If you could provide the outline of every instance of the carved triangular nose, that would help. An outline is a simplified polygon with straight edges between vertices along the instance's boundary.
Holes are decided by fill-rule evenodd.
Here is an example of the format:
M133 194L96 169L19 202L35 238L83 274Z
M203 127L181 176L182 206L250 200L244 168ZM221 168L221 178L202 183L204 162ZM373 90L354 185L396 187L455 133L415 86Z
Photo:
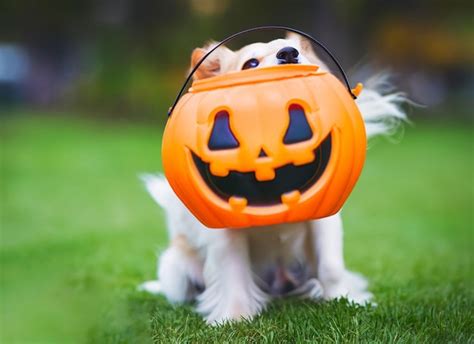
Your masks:
M268 157L268 156L262 147L261 149L258 156L260 158L264 157Z

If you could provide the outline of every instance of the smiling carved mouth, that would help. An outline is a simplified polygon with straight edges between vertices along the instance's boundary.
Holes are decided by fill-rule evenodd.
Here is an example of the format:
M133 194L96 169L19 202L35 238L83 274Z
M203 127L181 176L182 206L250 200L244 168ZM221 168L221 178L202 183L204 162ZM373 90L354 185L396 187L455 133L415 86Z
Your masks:
M231 199L244 199L244 205L265 206L297 201L302 193L307 190L316 183L323 173L329 161L331 150L331 135L329 134L314 151L315 158L312 162L298 166L291 164L287 164L275 169L275 178L267 181L258 181L255 176L255 172L246 172L230 171L228 175L223 177L213 175L210 170L209 164L201 160L195 153L191 151L195 165L204 181L215 194L227 201Z

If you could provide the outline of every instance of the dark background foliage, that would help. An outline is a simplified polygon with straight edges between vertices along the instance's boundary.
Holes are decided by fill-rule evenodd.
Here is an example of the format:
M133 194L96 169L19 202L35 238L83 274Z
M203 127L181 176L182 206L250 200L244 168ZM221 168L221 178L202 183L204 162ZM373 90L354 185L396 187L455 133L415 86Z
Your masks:
M39 2L4 0L0 6L0 66L6 70L19 69L15 78L4 78L0 69L0 98L3 103L82 109L92 113L113 116L152 116L163 117L185 75L192 49L211 39L219 40L232 33L248 27L269 24L287 25L304 30L326 43L349 71L368 71L388 68L395 72L397 85L418 102L437 109L448 104L460 108L473 105L469 95L473 87L472 63L474 59L472 14L466 1L375 1L359 0L353 1L213 0L193 0L163 1L141 0L62 1L52 0ZM238 46L252 41L273 39L282 33L251 34L233 46ZM8 58L4 48L16 53ZM464 113L457 111L458 117Z

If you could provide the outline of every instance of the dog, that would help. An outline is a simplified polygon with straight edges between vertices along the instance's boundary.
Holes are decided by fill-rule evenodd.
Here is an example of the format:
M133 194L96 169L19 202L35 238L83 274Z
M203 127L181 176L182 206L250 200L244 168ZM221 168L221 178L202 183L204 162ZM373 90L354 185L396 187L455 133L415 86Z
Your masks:
M340 212L327 218L297 223L289 223L239 230L209 230L195 218L177 197L164 177L159 175L144 175L142 178L150 195L165 210L170 243L158 260L158 280L143 283L139 289L156 294L163 294L171 303L196 302L196 309L210 325L251 318L261 313L272 299L287 296L295 296L318 301L344 298L361 305L371 302L372 298L366 279L360 275L346 269L343 256L343 226ZM309 42L292 33L283 38L266 43L253 43L235 52L224 46L219 47L196 71L194 79L202 79L246 69L257 68L279 64L316 64L323 70L330 71L321 59L316 55ZM379 76L368 80L356 102L363 116L368 137L384 134L390 134L406 116L400 105L406 100L402 93L392 93L386 94L382 91L387 80ZM196 48L191 54L191 69L216 44L211 43L202 48Z

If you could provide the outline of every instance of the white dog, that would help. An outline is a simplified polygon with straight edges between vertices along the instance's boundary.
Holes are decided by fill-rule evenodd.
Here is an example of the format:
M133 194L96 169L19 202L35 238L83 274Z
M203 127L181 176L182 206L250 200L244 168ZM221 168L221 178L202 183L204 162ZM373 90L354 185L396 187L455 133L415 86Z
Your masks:
M144 283L140 288L153 293L163 293L170 302L176 303L197 300L197 312L202 314L208 323L213 324L253 317L261 312L273 297L295 295L316 300L345 297L354 302L364 305L373 296L367 289L367 282L362 276L346 270L343 257L343 228L340 213L323 219L304 222L275 225L270 228L252 228L240 230L209 230L192 215L177 197L163 176L147 175L143 177L147 189L156 202L165 209L170 240L170 245L161 255L158 262L158 280ZM314 53L309 43L292 34L285 39L279 39L266 43L254 43L235 52L223 46L219 48L201 65L194 78L201 79L229 72L284 63L318 64L322 69L328 69ZM402 93L382 94L382 88L386 82L385 78L377 77L365 82L365 88L356 102L364 118L368 137L389 133L405 115L399 106L405 99ZM195 65L211 46L194 49L190 64Z

